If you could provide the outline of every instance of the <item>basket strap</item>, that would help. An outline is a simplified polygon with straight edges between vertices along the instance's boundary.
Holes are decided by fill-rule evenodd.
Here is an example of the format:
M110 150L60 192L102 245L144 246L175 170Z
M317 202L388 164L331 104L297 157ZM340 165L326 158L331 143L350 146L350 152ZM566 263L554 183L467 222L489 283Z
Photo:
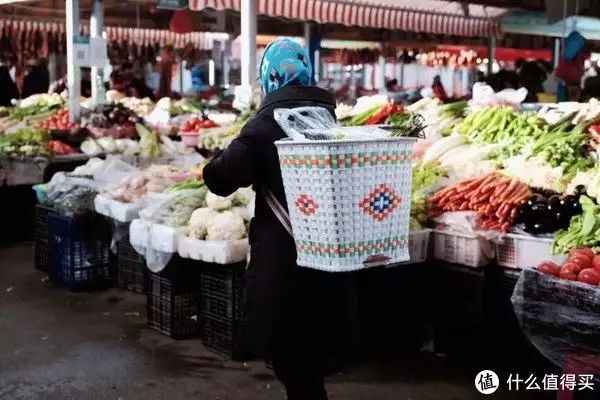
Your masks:
M271 209L286 231L293 237L292 227L289 216L287 212L275 197L271 191L264 189L263 192L267 203Z

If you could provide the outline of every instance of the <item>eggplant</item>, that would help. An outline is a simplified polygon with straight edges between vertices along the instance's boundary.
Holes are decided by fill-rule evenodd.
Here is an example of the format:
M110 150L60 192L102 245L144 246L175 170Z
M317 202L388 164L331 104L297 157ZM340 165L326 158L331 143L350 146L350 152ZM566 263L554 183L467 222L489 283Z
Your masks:
M553 195L555 196L551 196L548 200L548 210L551 211L555 211L559 212L563 207L561 203L561 197L558 195Z
M536 204L547 204L547 198L539 194L533 194L532 197L531 195L527 201L527 202L528 205L532 206Z
M575 188L575 194L578 195L586 194L587 190L587 188L583 185L577 185Z

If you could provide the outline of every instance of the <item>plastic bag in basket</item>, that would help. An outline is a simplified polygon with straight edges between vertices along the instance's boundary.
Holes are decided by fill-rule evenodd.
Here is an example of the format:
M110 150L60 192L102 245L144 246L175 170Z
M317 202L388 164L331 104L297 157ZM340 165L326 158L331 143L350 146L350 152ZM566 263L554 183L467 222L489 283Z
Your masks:
M274 112L274 119L287 135L295 141L319 140L350 139L372 139L389 137L390 133L376 127L340 127L327 109L320 107L300 107L291 109L276 109Z
M94 200L96 196L101 190L101 186L96 182L90 179L70 177L64 173L60 172L55 174L48 184L47 193L47 201L55 208L66 213L78 214L94 210Z
M594 373L600 373L600 291L598 287L593 286L582 283L559 279L530 268L523 270L517 282L511 299L514 311L524 333L535 347L547 358L558 366L562 367L567 363L574 359L595 368Z

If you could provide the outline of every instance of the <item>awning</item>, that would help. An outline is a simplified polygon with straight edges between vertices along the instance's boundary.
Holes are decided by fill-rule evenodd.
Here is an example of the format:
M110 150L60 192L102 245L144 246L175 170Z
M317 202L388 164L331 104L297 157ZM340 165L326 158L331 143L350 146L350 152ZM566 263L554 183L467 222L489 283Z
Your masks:
M193 32L185 34L178 34L165 30L137 28L128 28L112 26L105 27L107 41L112 42L125 43L134 43L138 45L157 44L162 46L167 45L171 45L176 48L182 48L189 45L201 50L210 50L213 46L213 40L227 40L228 34L207 32ZM42 22L19 20L0 20L0 37L6 35L11 40L10 36L19 35L24 32L37 32L49 34L66 34L66 25L62 22ZM89 25L81 24L80 33L84 35L89 35Z
M374 28L473 37L500 36L499 17L508 10L500 8L475 5L463 5L456 1L433 0L408 0L400 2L395 0L256 0L258 14L274 17L279 17L305 21L314 21L321 24L329 23ZM189 0L190 9L198 11L207 8L219 10L229 9L240 12L241 8L241 0ZM468 6L468 16L465 16L465 10Z

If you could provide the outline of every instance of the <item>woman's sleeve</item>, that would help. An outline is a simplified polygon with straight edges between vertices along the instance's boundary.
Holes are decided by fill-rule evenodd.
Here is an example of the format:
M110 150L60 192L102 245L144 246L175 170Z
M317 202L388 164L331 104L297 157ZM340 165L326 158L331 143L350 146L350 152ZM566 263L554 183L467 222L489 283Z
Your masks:
M203 169L203 177L206 184L210 191L220 196L228 196L240 188L251 186L257 181L258 171L260 167L260 158L259 154L261 147L261 135L258 133L247 124L237 138L233 140L227 148L215 156Z

